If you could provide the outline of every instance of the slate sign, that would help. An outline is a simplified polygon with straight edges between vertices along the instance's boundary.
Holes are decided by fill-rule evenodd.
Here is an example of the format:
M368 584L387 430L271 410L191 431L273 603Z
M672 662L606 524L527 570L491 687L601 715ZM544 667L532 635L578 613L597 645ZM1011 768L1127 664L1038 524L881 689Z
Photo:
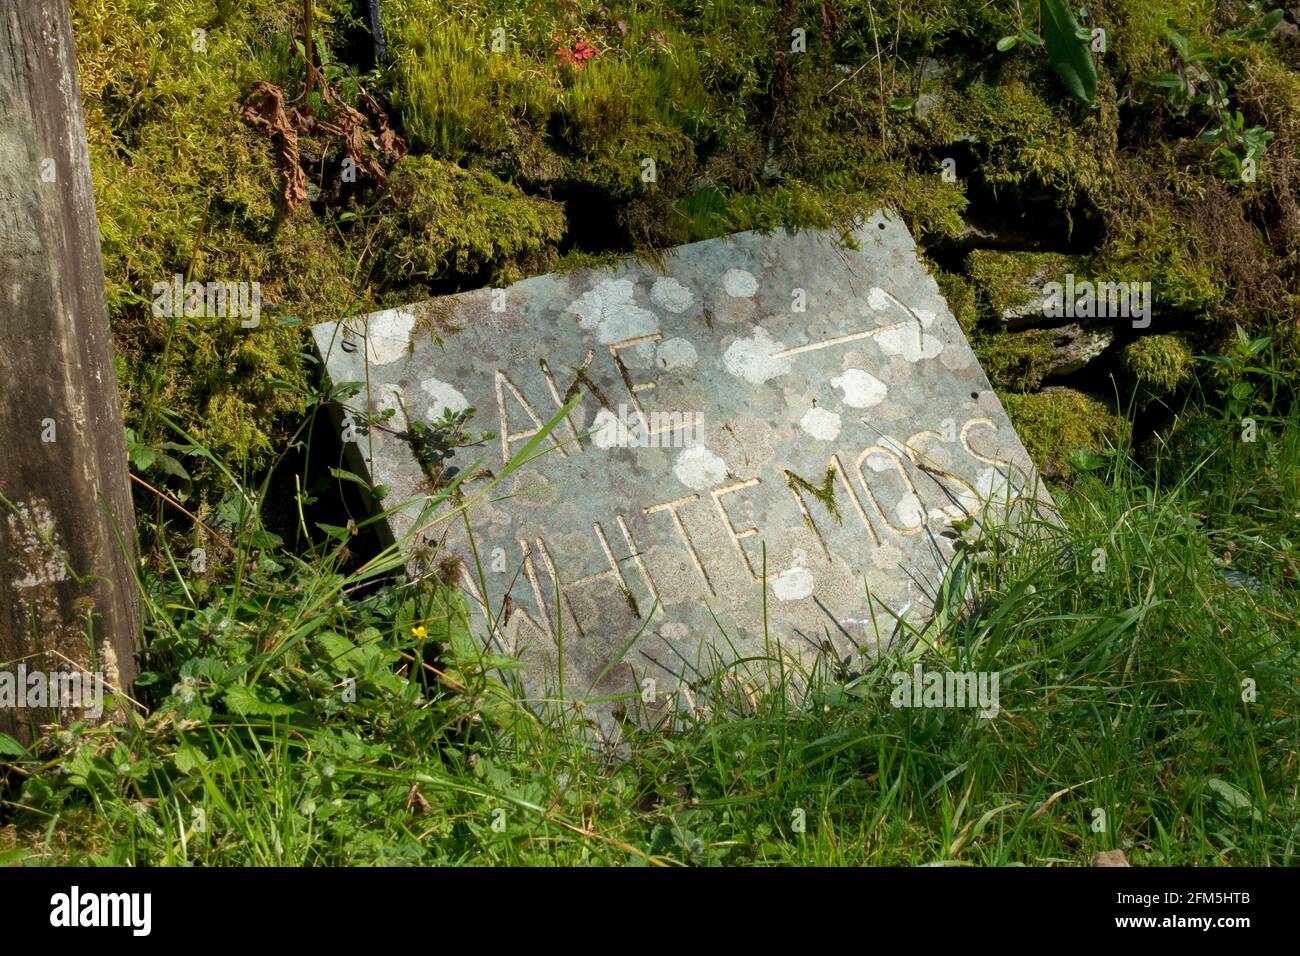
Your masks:
M615 268L552 274L315 327L316 344L332 381L365 383L347 403L347 423L398 408L386 430L357 428L351 436L372 481L386 488L391 532L418 553L464 557L463 585L481 636L498 652L520 656L533 694L556 696L562 641L565 696L607 699L626 694L658 698L738 657L780 653L806 661L829 650L841 658L874 651L896 631L886 607L920 625L954 547L954 519L1031 510L1048 501L995 394L902 223L878 213L856 228L857 251L821 231L740 234L675 248L659 266L632 258ZM497 433L485 446L460 450L446 463L460 470L474 550L463 518L420 517L429 491L428 470L395 431L472 407L471 429ZM480 494L573 395L582 395L576 407L537 447L545 453Z

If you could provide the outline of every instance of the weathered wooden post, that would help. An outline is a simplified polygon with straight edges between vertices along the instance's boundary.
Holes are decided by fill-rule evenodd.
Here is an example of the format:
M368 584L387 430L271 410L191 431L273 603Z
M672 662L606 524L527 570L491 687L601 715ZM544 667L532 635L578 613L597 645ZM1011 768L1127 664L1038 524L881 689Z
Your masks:
M0 679L0 731L28 740L32 726L51 717L24 685L14 703L14 675L20 670L101 673L104 684L130 692L140 625L139 597L134 577L135 530L87 147L67 0L6 0L0 13Z

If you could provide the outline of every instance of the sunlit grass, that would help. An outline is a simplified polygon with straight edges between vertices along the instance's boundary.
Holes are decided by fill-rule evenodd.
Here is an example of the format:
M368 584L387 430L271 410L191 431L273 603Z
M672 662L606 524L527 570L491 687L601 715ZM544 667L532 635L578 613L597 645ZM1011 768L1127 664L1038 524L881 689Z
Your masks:
M1300 468L1295 417L1266 425L1256 444L1242 444L1225 427L1220 447L1170 485L1117 450L1106 467L1055 493L1066 531L990 527L967 544L945 583L948 598L932 618L883 657L798 670L774 643L767 658L715 669L663 727L626 725L618 748L593 747L577 704L523 706L507 660L485 656L465 628L465 604L438 582L360 590L357 585L401 565L396 551L349 572L337 546L305 556L259 550L250 532L235 535L244 556L241 575L198 598L177 569L147 581L155 709L125 728L74 727L53 733L11 768L4 812L17 827L0 858L40 862L237 865L411 862L497 864L1085 864L1096 851L1123 848L1135 864L1291 864L1298 832L1295 682L1300 666L1294 555L1278 555L1287 525L1256 526L1284 501ZM972 709L894 707L892 675L919 666L999 674L999 713L987 719ZM1250 556L1250 587L1237 586L1224 575L1224 551Z

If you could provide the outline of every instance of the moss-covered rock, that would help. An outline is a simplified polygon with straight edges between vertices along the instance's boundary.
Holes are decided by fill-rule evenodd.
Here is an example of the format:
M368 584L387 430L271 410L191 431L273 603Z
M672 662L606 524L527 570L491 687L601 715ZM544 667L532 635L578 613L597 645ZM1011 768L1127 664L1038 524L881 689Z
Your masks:
M1195 360L1191 347L1179 336L1170 333L1144 336L1128 344L1121 350L1120 357L1121 366L1135 382L1152 393L1159 395L1169 393L1192 377Z
M994 387L1000 391L1026 392L1038 388L1053 367L1055 332L1035 329L1017 332L985 332L976 336L972 344L981 365Z
M306 207L287 215L279 199L284 188L269 141L240 120L240 103L254 81L289 82L294 71L293 14L280 0L221 5L219 16L202 0L76 0L72 3L84 113L95 188L110 318L118 350L126 420L143 443L179 439L160 421L165 414L234 468L256 469L270 461L290 419L305 403L309 376L297 357L304 345L303 329L264 314L257 329L242 329L240 317L159 315L151 308L154 285L181 275L198 282L258 282L264 307L278 307L304 324L342 315L362 297L351 280L357 261ZM317 0L322 38L328 42L330 22L347 15L342 0ZM199 485L214 472L201 458L184 460Z
M1175 314L1211 347L1241 327L1272 338L1281 361L1300 371L1300 74L1276 38L1252 43L1228 33L1258 16L1248 8L1188 0L1096 0L1081 19L1108 32L1095 110L1072 98L1037 47L1027 43L999 54L995 39L1018 31L1016 7L973 0L796 0L674 0L634 6L545 0L384 0L390 60L365 81L397 107L413 150L384 193L372 185L287 212L275 145L239 121L240 102L258 79L284 87L289 102L325 114L318 92L302 95L301 4L293 0L204 1L72 0L110 303L130 424L152 421L148 442L165 438L156 413L165 412L224 457L265 465L309 392L302 329L271 320L249 333L236 322L154 317L149 308L149 287L178 273L204 280L258 280L264 299L305 323L519 276L566 266L752 228L834 227L878 206L894 210L940 262L988 232L1077 255L973 251L962 275L938 274L939 284L995 384L1005 393L1031 393L1062 368L1062 331L1008 333L1035 320L1044 284L1065 275L1152 284L1154 331ZM1253 183L1224 177L1213 146L1197 139L1221 120L1204 102L1184 103L1143 77L1180 68L1170 27L1209 57L1245 122L1274 132ZM1120 365L1151 394L1185 375L1182 350L1151 338L1126 349ZM1008 402L1059 438L1097 409L1077 394L1048 389L1042 396L1008 394ZM315 0L317 42L326 54L345 48L344 30L360 26L351 0ZM333 153L303 149L303 172L315 183ZM327 68L340 90L354 90L358 79L333 62ZM1089 358L1102 342L1091 325L1078 339ZM806 50L789 49L795 28L805 30Z
M1096 112L1085 111L1057 92L1056 81L1039 50L1019 50L1005 60L983 59L945 74L942 104L926 116L936 144L966 144L977 152L978 167L959 175L976 175L998 201L1013 205L1022 199L1046 199L1055 205L1069 230L1071 213L1076 207L1092 202L1107 180L1115 148L1116 113L1112 106ZM1052 237L1057 244L1069 236Z
M1166 36L1171 27L1195 42L1211 35L1216 5L1199 0L1155 0L1151 2L1135 2L1131 0L1100 0L1090 6L1097 18L1107 29L1107 54L1102 58L1105 69L1114 75L1117 87L1136 86L1145 77L1165 71L1169 65Z
M564 5L396 0L384 9L393 56L392 91L417 148L441 159L484 168L527 189L592 196L623 233L605 239L631 247L662 246L753 228L830 226L882 205L901 213L919 238L959 235L966 201L962 184L943 180L931 160L920 155L929 135L913 118L888 109L887 102L912 84L911 68L894 62L886 85L848 80L836 60L875 50L867 24L875 14L853 1L836 16L823 7L780 8L749 0L701 4L694 0L674 0L660 9L569 8ZM908 44L924 38L929 28L906 3L880 7ZM786 52L792 24L809 27L809 48L797 55ZM579 65L563 54L579 41L591 52Z
M1053 253L1007 252L988 250L975 250L967 258L967 273L983 314L992 319L1012 323L1042 315L1044 286L1049 282L1063 282L1065 274L1077 268L1077 261L1072 257Z
M1222 300L1228 288L1224 257L1216 255L1214 236L1222 233L1222 225L1240 213L1234 204L1215 203L1214 213L1199 195L1206 187L1186 179L1187 156L1178 157L1168 146L1160 145L1121 161L1121 167L1103 201L1107 227L1094 263L1098 272L1117 282L1151 282L1156 313L1192 313L1212 308ZM1230 199L1222 192L1219 200Z
M1082 449L1095 454L1126 441L1129 433L1128 423L1095 398L1070 388L1054 386L1035 393L1002 395L1004 406L1027 451L1043 475L1050 479L1068 480L1075 472L1069 460L1072 451Z
M564 208L556 202L524 195L518 187L503 182L484 169L469 170L426 156L409 156L395 169L389 188L394 210L385 217L377 238L382 270L418 282L432 283L453 274L492 283L507 284L528 275L547 272L557 257L557 245L565 230Z

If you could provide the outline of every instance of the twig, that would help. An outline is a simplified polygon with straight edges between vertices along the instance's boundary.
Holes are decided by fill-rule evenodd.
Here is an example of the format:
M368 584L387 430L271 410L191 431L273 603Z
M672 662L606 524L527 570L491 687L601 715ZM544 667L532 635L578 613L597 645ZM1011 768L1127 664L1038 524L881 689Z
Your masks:
M215 540L233 553L236 549L195 515L166 493L156 488L134 474L129 477L134 481L155 494L191 519L202 528Z

